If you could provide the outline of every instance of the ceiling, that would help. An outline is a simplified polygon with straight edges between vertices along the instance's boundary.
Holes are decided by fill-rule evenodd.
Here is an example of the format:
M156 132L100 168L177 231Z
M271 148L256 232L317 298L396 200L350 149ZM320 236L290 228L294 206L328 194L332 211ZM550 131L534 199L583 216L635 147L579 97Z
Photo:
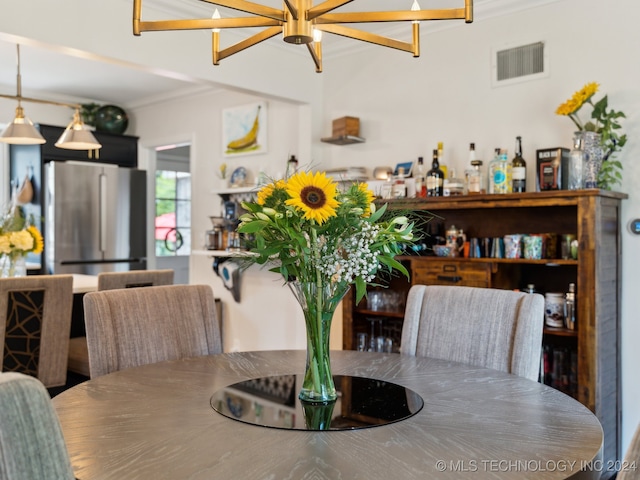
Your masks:
M209 83L175 72L152 70L110 58L101 57L89 52L46 44L0 32L0 93L16 95L17 54L15 45L20 42L22 96L39 98L37 92L45 92L48 100L111 103L130 107L156 99L182 94L201 89ZM144 0L142 18L146 19L145 8L153 7L168 14L165 18L203 18L210 15L214 6L206 2L194 0ZM474 0L474 21L552 2L561 0ZM359 0L343 7L341 11L376 10L388 10L390 6L398 8L398 0ZM323 56L327 59L338 49L344 51L356 43L362 49L362 42L329 35L330 39L323 39ZM462 0L418 0L427 8L438 8L463 5ZM368 30L387 35L399 24L373 24ZM282 0L256 0L263 4L282 9ZM222 16L239 16L238 12L220 8ZM428 24L424 28L451 23L447 22L422 22ZM408 9L412 0L401 0ZM292 48L281 41L281 48ZM120 0L130 4L132 0ZM60 97L52 99L52 93ZM368 48L384 48L372 46Z

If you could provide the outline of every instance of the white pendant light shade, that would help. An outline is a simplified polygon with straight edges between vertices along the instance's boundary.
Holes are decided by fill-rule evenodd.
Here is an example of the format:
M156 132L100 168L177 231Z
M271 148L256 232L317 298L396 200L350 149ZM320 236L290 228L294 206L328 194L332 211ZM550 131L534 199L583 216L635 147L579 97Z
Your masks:
M92 131L87 130L83 122L81 121L79 111L76 110L72 121L66 128L61 136L55 144L56 147L74 150L91 150L100 149L102 146L91 132Z
M30 120L24 116L24 109L19 105L16 109L16 115L14 119L4 130L0 136L0 141L4 143L13 144L27 145L44 144L46 141Z

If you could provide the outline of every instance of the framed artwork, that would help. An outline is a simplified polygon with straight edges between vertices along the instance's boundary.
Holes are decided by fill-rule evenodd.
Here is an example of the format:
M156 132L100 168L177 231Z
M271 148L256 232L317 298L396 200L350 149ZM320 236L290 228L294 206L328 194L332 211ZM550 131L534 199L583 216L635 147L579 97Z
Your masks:
M223 119L222 124L223 128L222 137L223 156L228 157L263 153L267 153L267 102L263 101L250 104L231 108L223 110Z

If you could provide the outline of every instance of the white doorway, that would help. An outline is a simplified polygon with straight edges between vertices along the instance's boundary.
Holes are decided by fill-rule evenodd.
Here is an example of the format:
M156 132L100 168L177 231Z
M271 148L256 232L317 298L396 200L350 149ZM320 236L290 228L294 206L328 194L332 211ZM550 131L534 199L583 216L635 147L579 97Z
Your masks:
M190 144L156 148L156 157L154 191L154 241L155 269L174 269L174 284L189 284L189 258L191 251L191 186L190 163Z

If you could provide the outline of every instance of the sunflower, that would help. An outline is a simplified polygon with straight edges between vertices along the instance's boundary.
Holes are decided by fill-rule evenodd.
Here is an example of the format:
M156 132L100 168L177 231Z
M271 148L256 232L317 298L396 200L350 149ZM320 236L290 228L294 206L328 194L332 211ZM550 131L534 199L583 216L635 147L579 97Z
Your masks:
M586 83L584 87L574 93L571 98L559 106L556 111L556 114L568 116L577 112L584 104L590 100L593 95L597 92L599 85L597 82Z
M336 200L337 191L336 184L323 173L319 172L313 174L302 171L289 178L286 185L286 189L291 198L285 201L286 204L294 207L300 210L304 213L303 218L310 220L314 220L319 224L324 223L328 218L336 216L336 209L340 203Z
M369 189L368 184L364 183L358 183L358 190L363 200L364 206L364 211L363 216L367 217L371 215L371 205L374 201L375 197L374 193Z
M286 185L284 180L279 180L266 185L259 190L257 194L257 202L259 205L273 207L273 203L278 200L276 199L281 195L275 195L281 192L284 193Z
M38 229L34 226L29 226L27 229L32 236L34 240L34 246L32 252L35 254L40 254L43 250L43 238Z

